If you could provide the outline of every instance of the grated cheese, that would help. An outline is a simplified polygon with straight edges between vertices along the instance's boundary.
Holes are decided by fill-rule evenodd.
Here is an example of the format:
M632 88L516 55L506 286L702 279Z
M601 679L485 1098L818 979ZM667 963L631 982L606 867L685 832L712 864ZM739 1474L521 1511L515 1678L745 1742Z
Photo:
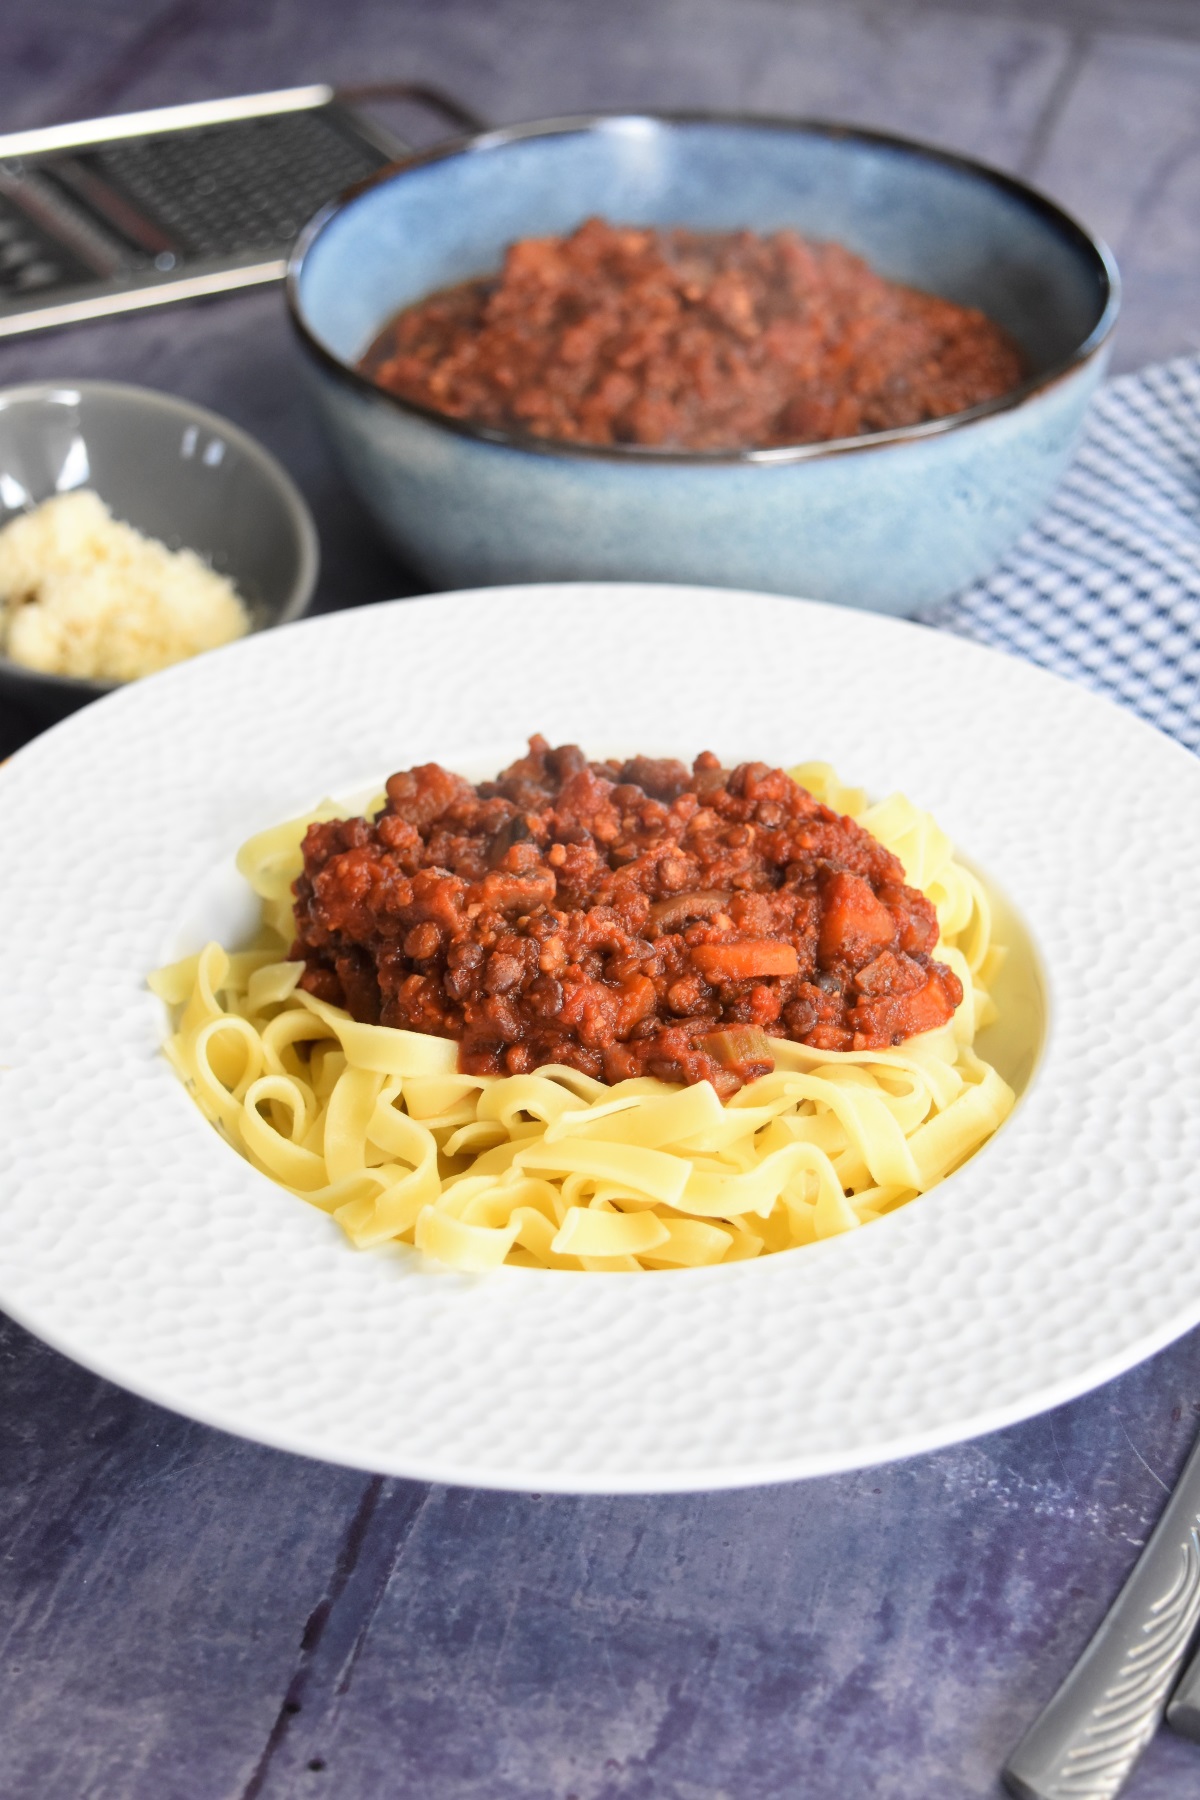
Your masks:
M113 516L98 495L87 489L52 498L0 528L0 652L12 661L39 672L120 682L132 680L246 634L250 618L231 583L189 550L174 552Z

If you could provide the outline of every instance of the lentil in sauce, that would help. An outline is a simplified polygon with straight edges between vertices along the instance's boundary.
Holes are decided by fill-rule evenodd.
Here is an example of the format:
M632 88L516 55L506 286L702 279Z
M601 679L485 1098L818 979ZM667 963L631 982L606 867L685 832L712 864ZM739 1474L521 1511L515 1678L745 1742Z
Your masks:
M566 443L722 451L822 442L903 427L952 415L1011 391L1029 371L1014 339L981 312L885 279L840 244L808 241L793 231L711 233L618 226L592 218L568 237L526 238L508 248L500 274L468 281L427 297L393 317L358 365L377 385L410 401L460 420Z
M303 840L304 871L295 884L296 958L305 960L301 987L364 1021L457 1039L462 1072L503 1076L558 1062L610 1083L642 1074L684 1084L708 1079L723 1097L773 1067L769 1035L832 1051L884 1048L948 1022L963 997L959 978L932 957L939 931L931 901L906 883L900 861L860 825L820 803L785 772L754 761L728 771L708 752L687 768L671 758L591 762L572 744L555 749L535 735L526 754L496 778L476 785L434 763L395 774L387 782L387 805L376 817L314 822Z

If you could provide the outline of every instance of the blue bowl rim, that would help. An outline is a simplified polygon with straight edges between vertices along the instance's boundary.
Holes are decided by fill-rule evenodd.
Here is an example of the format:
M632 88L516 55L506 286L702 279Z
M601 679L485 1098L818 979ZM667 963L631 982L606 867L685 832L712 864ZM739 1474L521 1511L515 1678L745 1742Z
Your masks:
M1117 263L1108 245L1048 197L1019 178L963 154L899 135L825 119L688 110L580 114L499 127L456 137L381 168L322 207L299 233L288 262L284 291L291 322L305 350L334 377L364 397L462 437L536 455L637 465L770 466L864 452L945 434L1013 410L1051 388L1093 358L1110 338L1120 312L1121 284ZM988 402L921 424L827 441L756 449L701 451L638 445L593 445L545 438L457 418L387 391L326 347L307 324L299 294L306 255L333 218L370 192L419 169L457 156L495 151L522 140L649 124L657 128L684 125L746 126L866 143L959 170L1015 198L1048 223L1092 261L1103 302L1097 322L1078 346L1056 364Z
M320 570L320 543L313 516L297 485L278 459L251 435L228 419L184 397L133 384L102 379L63 377L0 387L0 414L14 404L46 401L61 394L117 396L145 407L173 413L229 439L243 455L260 466L278 490L295 529L299 551L299 564L292 590L270 628L300 619L311 603ZM108 693L129 683L55 674L27 667L0 654L0 676L37 691L79 695L80 700Z

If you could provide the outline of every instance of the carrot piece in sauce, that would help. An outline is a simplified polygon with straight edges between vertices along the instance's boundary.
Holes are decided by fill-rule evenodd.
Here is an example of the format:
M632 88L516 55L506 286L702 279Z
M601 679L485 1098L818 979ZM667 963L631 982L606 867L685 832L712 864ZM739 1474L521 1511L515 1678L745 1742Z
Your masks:
M799 961L795 948L791 944L768 940L749 940L729 944L701 945L692 950L692 962L709 981L725 981L751 979L768 976L784 976L797 974Z

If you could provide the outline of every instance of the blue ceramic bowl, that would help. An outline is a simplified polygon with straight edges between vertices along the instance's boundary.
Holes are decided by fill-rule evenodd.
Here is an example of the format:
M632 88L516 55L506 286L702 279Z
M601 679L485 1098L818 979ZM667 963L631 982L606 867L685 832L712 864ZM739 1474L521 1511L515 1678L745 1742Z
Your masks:
M557 121L485 133L413 159L323 210L301 236L289 271L288 299L322 416L345 474L396 549L440 587L592 577L689 582L782 592L903 614L943 598L989 570L1042 507L1066 466L1105 363L1119 302L1116 268L1107 250L1044 197L1006 175L920 144L833 125L767 120L629 116ZM885 276L985 310L1020 342L1034 374L1020 388L993 402L930 424L829 443L726 454L562 445L453 420L380 391L353 366L391 315L430 292L499 267L505 247L520 237L568 232L592 214L623 223L766 232L786 226L849 246Z

